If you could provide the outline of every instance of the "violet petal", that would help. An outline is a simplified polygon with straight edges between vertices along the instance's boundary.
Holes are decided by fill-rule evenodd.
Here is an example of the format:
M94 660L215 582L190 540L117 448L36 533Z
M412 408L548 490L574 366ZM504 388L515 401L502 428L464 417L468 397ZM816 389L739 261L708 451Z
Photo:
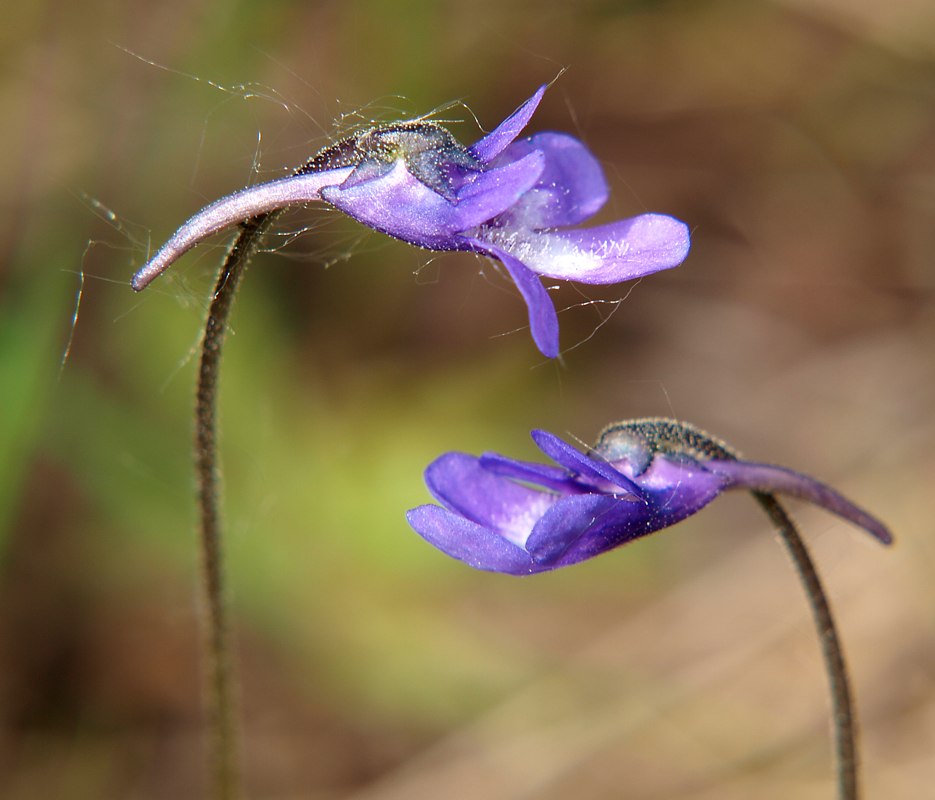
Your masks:
M625 501L611 495L591 493L568 496L549 508L535 524L525 544L525 548L535 562L543 566L558 566L567 552L598 554L593 547L583 540L602 530L601 521L612 515L612 521L622 520L629 521L629 510L631 506L643 506L639 501ZM589 556L583 555L567 563L573 563ZM639 527L632 532L634 537L639 535Z
M529 462L512 459L497 453L485 453L480 456L479 461L481 467L495 474L521 481L531 482L556 491L565 492L588 491L587 487L581 485L570 476L568 470L535 462Z
M557 314L550 298L537 275L509 253L500 248L477 239L464 239L474 248L502 262L527 304L531 334L541 353L548 358L556 358L559 353L559 330Z
M542 452L564 467L591 480L605 482L637 498L644 498L644 492L632 479L607 462L588 457L569 444L553 434L544 430L536 429L531 432L532 438Z
M508 216L524 227L532 229L551 228L578 224L591 217L605 204L610 192L602 169L597 160L579 139L563 133L545 132L513 142L495 163L498 165L519 159L537 150L545 155L545 169L533 189L522 197L516 205L509 210Z
M441 456L430 464L425 472L425 482L432 495L447 508L482 526L491 528L520 546L524 544L535 522L558 497L527 487L483 469L476 457L462 453L452 452Z
M464 562L477 569L515 575L529 574L536 571L528 553L490 529L436 505L427 504L410 510L406 516L411 527L428 542L449 556Z
M492 131L473 144L469 149L471 153L481 161L488 163L498 155L515 139L528 123L540 102L547 87L543 84L535 93Z
M652 466L640 479L645 501L628 500L606 494L591 495L615 502L586 504L568 496L548 510L534 527L525 545L536 561L557 567L577 563L633 540L670 526L696 513L719 495L728 483L724 477L709 472L695 463L671 460L657 456Z
M413 176L408 170L404 160L398 160L390 171L371 180L339 186L330 186L322 190L322 198L353 218L375 229L413 244L431 249L459 249L458 243L452 239L454 234L474 227L506 210L535 183L544 166L542 154L533 153L525 158L498 169L477 173L458 192L458 202L452 203Z

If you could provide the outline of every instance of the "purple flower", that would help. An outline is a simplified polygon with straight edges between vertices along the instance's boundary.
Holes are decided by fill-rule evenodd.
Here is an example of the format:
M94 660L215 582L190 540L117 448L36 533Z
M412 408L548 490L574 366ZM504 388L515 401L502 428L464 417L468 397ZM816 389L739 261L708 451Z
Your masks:
M615 424L605 430L594 449L586 456L552 434L537 430L531 434L538 447L560 467L517 461L494 453L477 457L455 452L442 455L427 468L425 479L430 492L444 506L424 505L407 512L408 523L427 541L449 555L481 570L523 575L547 571L574 564L674 524L698 512L726 489L745 489L760 493L783 493L811 501L863 528L886 545L893 540L886 526L830 488L809 477L781 467L736 459L726 447L684 423L654 419Z
M679 265L689 252L689 233L686 224L666 215L648 214L588 229L566 229L587 220L604 205L609 192L599 163L580 141L564 133L545 132L517 140L544 95L545 85L493 131L466 148L444 128L425 119L367 128L323 150L292 175L238 191L205 207L183 225L133 278L132 287L139 292L193 246L219 231L293 205L322 200L376 230L426 249L472 251L500 260L517 285L528 306L531 331L538 348L549 358L559 354L557 314L538 276L609 285Z

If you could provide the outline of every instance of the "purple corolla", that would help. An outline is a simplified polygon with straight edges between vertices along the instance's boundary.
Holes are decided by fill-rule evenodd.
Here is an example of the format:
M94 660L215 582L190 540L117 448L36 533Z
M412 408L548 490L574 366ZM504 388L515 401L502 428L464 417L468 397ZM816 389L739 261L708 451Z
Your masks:
M416 532L443 552L478 569L518 575L538 573L574 564L676 523L696 513L727 489L746 489L756 493L785 494L808 500L852 522L888 545L893 539L884 525L831 488L807 476L782 467L739 460L722 444L689 425L662 419L646 419L615 424L607 428L587 456L550 433L536 430L531 435L540 449L560 466L517 461L494 453L478 457L455 452L442 455L426 469L426 484L441 506L428 504L408 511L407 519Z
M376 230L426 249L473 251L501 261L528 305L531 331L538 348L549 358L559 354L558 317L539 276L598 284L613 284L679 265L689 252L689 233L686 224L666 215L647 214L587 229L572 228L595 214L607 200L608 189L600 164L580 141L564 133L545 132L518 139L545 93L545 85L494 130L469 147L464 147L442 126L424 119L366 128L321 151L291 175L243 189L208 205L185 223L132 279L132 287L139 292L190 248L219 231L295 205L321 200Z

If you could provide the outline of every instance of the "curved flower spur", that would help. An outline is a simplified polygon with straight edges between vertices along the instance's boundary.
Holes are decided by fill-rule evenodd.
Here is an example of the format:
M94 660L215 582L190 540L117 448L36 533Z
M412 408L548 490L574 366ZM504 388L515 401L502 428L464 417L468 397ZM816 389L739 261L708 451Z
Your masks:
M477 457L455 452L442 455L426 468L427 488L442 505L424 505L407 512L408 521L418 534L443 552L476 568L515 575L529 575L572 565L674 524L694 514L726 490L743 488L751 492L777 529L802 580L819 635L832 696L839 798L850 800L857 798L856 727L845 662L830 607L816 570L797 529L774 495L782 494L807 500L862 528L884 544L893 542L888 527L834 490L812 478L786 468L743 460L723 443L688 424L658 417L611 424L602 433L587 455L546 431L532 431L534 441L558 466L519 461L493 453Z
M263 232L280 210L314 201L324 201L371 228L425 249L473 251L501 261L527 303L532 337L543 355L552 358L560 353L557 314L539 276L597 284L615 284L679 265L690 250L687 225L667 215L647 214L587 229L569 229L594 215L607 201L608 189L600 164L581 142L568 134L547 132L518 139L543 97L544 86L489 134L465 148L443 127L431 121L419 120L366 128L323 150L289 176L246 188L212 203L188 220L132 278L132 287L139 292L193 246L225 228L240 225Z

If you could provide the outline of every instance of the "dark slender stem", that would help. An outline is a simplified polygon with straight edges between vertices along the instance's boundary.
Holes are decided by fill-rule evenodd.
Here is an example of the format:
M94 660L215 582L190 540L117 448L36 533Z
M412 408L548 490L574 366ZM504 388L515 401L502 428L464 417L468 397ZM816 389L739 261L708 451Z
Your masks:
M830 686L838 779L838 795L841 800L858 800L858 764L856 740L856 720L843 651L828 600L809 552L790 517L773 495L767 493L753 492L755 498L775 525L801 579L817 629Z
M239 727L235 672L231 649L231 633L227 610L219 501L220 470L218 465L216 412L220 364L229 315L240 279L251 256L255 253L260 239L276 215L269 214L245 222L222 267L209 310L202 343L195 407L195 459L201 527L202 588L206 627L207 653L206 676L210 720L212 793L215 800L234 800L241 795Z

